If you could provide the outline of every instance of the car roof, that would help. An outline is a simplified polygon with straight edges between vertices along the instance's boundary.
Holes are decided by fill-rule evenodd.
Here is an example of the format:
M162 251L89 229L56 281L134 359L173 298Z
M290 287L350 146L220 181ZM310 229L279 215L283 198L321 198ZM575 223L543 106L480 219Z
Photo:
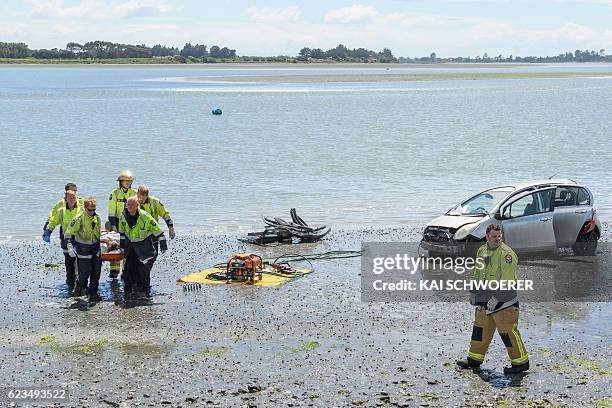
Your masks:
M541 187L561 185L573 185L578 186L578 184L575 180L569 179L557 179L548 179L534 180L522 182L505 186L500 186L496 188L513 187L517 191L518 191L532 187Z

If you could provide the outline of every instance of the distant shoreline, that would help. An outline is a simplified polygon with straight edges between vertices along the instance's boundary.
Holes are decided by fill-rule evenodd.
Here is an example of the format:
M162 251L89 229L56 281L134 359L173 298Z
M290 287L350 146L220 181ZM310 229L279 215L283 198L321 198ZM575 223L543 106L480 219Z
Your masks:
M190 62L186 63L171 59L152 58L108 59L96 59L92 60L82 59L68 59L0 58L0 66L26 66L30 65L41 66L49 65L56 66L98 66L102 65L109 66L129 66L133 65L148 66L165 66L170 65L174 66L191 67L240 66L275 66L324 67L412 67L432 68L436 67L455 68L453 67L496 68L530 66L563 65L597 64L606 65L611 63L605 62L579 62L531 63L521 62L511 63L507 62L497 63L472 63L468 62L462 63L455 62L425 63L400 63L396 62L390 63L375 62L369 63L323 61L319 62L304 62L246 61L232 61L224 60L217 62Z

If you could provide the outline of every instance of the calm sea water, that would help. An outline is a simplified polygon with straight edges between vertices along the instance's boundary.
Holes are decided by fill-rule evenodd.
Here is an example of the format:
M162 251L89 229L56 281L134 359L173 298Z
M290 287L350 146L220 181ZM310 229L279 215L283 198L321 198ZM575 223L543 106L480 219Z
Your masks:
M37 237L50 208L62 195L65 182L76 181L81 195L93 195L99 199L98 210L106 219L106 201L120 169L129 168L136 174L135 185L146 183L171 211L178 232L245 230L261 224L260 216L288 216L289 209L295 206L306 221L336 225L391 225L424 222L478 190L515 181L555 175L574 178L592 188L600 215L606 221L612 214L612 78L578 78L462 81L268 84L201 82L192 78L238 75L323 75L413 72L438 73L465 71L561 71L612 72L612 65L537 66L505 68L417 68L293 67L75 66L0 66L0 153L2 181L0 185L0 239ZM212 107L223 108L223 116L211 116Z

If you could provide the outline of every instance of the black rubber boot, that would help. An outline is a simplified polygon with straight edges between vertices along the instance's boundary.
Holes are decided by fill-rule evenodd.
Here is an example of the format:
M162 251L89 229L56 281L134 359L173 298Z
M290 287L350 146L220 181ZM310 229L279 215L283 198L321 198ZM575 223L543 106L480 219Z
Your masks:
M466 360L459 360L456 362L457 366L463 369L478 368L482 363L476 360L469 357L468 356Z
M73 293L75 289L76 284L74 280L71 280L67 279L66 282L67 288L69 293Z
M125 300L129 300L134 299L135 295L134 291L130 288L126 288L128 289L124 289L124 298Z
M72 294L72 297L79 297L84 296L86 292L82 285L77 281L75 288Z
M504 368L504 373L507 374L517 374L529 370L529 361L525 362L525 363L517 365L512 364L511 366L507 367Z

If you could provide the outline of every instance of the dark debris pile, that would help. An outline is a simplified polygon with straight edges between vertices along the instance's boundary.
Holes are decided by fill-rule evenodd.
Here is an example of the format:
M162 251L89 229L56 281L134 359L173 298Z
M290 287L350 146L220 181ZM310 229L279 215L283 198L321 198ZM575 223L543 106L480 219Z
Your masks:
M240 239L241 242L259 245L265 245L275 243L310 243L319 241L329 233L331 229L324 225L323 226L311 227L298 215L295 208L291 208L290 213L292 222L288 222L280 218L276 217L272 219L271 218L263 217L265 225L264 231L248 233L246 237Z

